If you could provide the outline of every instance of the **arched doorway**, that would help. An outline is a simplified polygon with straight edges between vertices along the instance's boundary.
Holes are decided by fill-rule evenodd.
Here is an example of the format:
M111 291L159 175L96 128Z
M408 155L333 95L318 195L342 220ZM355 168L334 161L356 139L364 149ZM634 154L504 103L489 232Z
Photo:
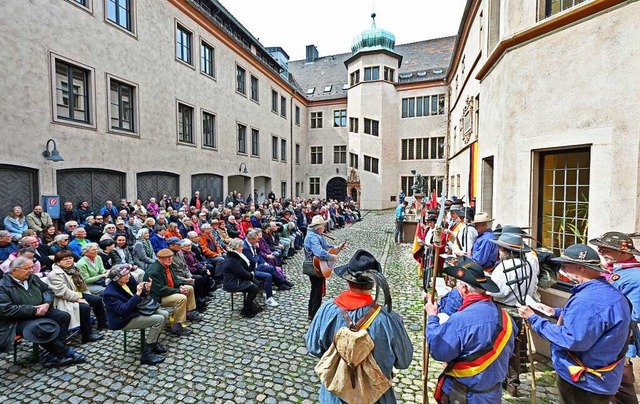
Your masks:
M2 218L10 213L13 207L17 206L21 207L25 215L31 212L34 206L39 205L38 196L38 170L28 168L19 166L7 165L0 165L0 178L3 178L0 182L0 214Z
M62 203L70 201L76 206L80 201L87 200L90 206L94 210L99 209L108 200L112 200L116 205L120 199L125 197L126 193L125 186L125 174L121 172L106 170L87 168L80 169L60 170L57 173L57 189Z
M159 201L163 195L171 196L172 199L179 195L179 176L176 174L164 172L146 172L137 174L137 197L143 201L146 204L151 197L155 198Z
M358 190L355 188L351 188L350 193L350 194L352 201L357 202L358 202Z
M326 196L327 200L331 200L344 201L346 198L347 194L346 179L339 177L335 177L328 181L326 188Z

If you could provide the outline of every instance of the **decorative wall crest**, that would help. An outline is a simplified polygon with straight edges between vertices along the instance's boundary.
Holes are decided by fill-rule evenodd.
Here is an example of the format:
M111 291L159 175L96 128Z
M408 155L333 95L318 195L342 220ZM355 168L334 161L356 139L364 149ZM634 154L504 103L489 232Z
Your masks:
M473 134L473 121L474 99L471 95L466 100L466 104L463 110L463 115L461 119L461 129L462 139L465 144L468 144Z

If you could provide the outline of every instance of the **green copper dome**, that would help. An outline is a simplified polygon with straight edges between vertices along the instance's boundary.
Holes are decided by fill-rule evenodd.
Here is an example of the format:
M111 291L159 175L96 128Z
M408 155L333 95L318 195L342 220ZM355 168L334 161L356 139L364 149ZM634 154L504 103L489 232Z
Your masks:
M391 32L381 29L376 28L375 20L376 14L372 13L371 15L372 19L372 24L370 29L363 32L354 39L352 43L352 54L355 54L363 50L386 49L387 50L394 51L395 45L395 37Z

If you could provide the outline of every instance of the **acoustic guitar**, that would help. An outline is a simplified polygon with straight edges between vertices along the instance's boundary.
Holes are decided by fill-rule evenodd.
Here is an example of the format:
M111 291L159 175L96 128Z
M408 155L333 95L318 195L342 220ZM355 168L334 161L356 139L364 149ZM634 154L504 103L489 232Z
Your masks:
M315 271L317 275L325 278L329 278L333 271L336 261L330 261L320 260L318 257L314 256L313 261L313 266ZM343 249L347 242L343 242L339 247L329 249L328 252L333 255L337 254Z

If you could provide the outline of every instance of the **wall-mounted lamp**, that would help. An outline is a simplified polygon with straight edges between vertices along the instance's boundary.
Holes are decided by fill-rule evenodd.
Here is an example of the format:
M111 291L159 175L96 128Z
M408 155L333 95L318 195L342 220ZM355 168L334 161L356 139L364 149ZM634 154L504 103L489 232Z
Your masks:
M42 153L43 155L47 160L55 162L64 161L64 160L60 155L55 140L49 138L46 144L46 150ZM53 142L53 148L51 152L49 150L49 144Z
M241 163L239 168L239 172L243 174L247 174L249 173L247 167L245 163ZM244 170L243 168L244 165Z
M336 174L339 174L339 168L336 168Z

